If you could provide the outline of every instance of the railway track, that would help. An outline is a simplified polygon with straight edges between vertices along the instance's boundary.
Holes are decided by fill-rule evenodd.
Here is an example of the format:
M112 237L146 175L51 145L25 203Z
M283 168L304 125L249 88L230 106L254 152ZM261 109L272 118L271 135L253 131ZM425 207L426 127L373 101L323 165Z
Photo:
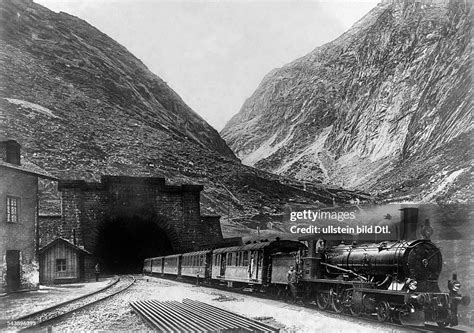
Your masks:
M134 284L136 280L134 276L129 275L119 277L111 284L95 292L64 302L55 305L17 318L7 323L7 330L16 330L22 332L35 331L43 327L50 325L54 322L63 318L75 312L97 303L101 301L105 300L126 290Z
M352 319L356 318L375 324L381 324L394 331L404 330L413 332L438 333L467 333L468 331L462 329L446 327L441 327L434 325L417 326L403 325L391 322L382 322L369 315L362 315L355 317L350 314L345 312L337 313L333 311L319 309L316 304L308 303L297 303L292 305L306 308L326 314L330 314L335 317L352 318ZM239 294L247 295L255 297L274 300L284 302L284 299L278 298L273 295L262 293L249 291L248 288L237 288L229 289L224 285L214 284L214 285L199 283L200 286L212 289L216 289ZM184 279L178 280L174 277L159 277L155 276L155 277L173 281L181 282L191 284L196 283L193 281Z

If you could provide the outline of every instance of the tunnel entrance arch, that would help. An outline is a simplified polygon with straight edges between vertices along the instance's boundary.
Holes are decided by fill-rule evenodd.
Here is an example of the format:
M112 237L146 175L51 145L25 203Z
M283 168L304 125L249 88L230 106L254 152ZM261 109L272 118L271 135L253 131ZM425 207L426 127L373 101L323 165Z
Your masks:
M94 252L101 263L101 265L106 271L114 273L138 273L142 271L143 261L146 258L167 255L173 253L173 245L168 232L155 221L143 218L137 215L124 215L113 218L108 218L98 229L98 236L96 248Z
M61 191L62 213L60 230L62 238L73 240L75 244L92 253L95 259L114 271L136 270L139 262L142 258L197 250L210 247L223 240L219 218L215 216L200 216L200 193L204 187L200 185L167 185L164 178L148 177L102 176L100 183L88 183L82 180L60 180L57 188Z

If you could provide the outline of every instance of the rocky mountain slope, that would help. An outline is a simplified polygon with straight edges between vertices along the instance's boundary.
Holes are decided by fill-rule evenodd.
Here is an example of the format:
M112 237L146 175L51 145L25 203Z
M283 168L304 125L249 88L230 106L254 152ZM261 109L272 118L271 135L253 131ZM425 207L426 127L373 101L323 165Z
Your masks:
M472 15L470 1L429 1L413 2L385 1L378 5L348 31L332 42L317 48L305 56L269 73L263 80L258 88L226 126L221 134L243 163L278 174L312 182L334 183L346 187L359 188L378 194L384 198L450 202L472 199L471 174L472 97L470 28Z
M170 182L203 184L205 188L202 199L204 213L239 215L278 211L282 203L291 199L332 203L332 197L343 201L354 194L335 188L321 188L310 193L299 188L301 184L242 165L216 131L186 105L180 97L162 80L147 69L143 63L110 38L82 20L64 13L55 13L28 0L7 0L0 3L0 135L13 138L22 144L23 159L61 178L72 179L98 180L101 175L164 176Z

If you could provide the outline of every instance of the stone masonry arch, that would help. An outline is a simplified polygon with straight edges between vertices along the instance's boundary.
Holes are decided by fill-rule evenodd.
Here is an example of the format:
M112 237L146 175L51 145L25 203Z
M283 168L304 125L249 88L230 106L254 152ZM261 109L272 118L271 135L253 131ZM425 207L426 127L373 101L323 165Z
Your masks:
M158 239L165 243L169 241L171 249L163 250L163 254L186 252L207 248L211 248L215 244L223 241L222 233L218 216L200 216L200 196L203 186L199 185L167 185L164 178L150 177L102 176L100 182L91 183L80 180L61 180L58 185L61 195L62 216L59 236L70 240L93 254L99 261L104 254L104 243L114 243L117 238L121 239L125 249L129 248L133 251L138 251L137 246L145 247L154 242L159 244ZM128 238L123 236L130 233L130 242L134 241L142 244L127 244ZM147 233L153 233L157 237L147 238ZM160 255L158 247L155 254ZM107 255L113 250L109 249Z

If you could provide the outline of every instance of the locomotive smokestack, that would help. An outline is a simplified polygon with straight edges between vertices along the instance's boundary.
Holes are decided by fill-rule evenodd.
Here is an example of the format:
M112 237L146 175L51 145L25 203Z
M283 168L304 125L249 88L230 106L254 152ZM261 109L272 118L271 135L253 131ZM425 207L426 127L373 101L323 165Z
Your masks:
M407 240L413 240L417 239L418 216L418 208L402 208L402 217L400 235L400 239Z

